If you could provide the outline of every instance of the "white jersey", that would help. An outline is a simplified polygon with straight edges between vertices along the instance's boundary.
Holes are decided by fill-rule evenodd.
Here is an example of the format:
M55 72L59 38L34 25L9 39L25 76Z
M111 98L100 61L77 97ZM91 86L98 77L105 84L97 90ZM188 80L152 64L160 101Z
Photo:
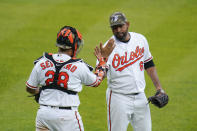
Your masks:
M95 83L96 79L96 75L92 72L90 70L87 65L84 62L80 61L76 61L78 62L69 63L63 66L60 70L60 71L59 75L61 80L59 82L61 83L59 83L62 88L66 88L69 90L73 91L78 92L82 91L82 84L89 85ZM52 62L48 59L44 57L43 57L36 63L26 84L29 88L35 89L39 86L46 86L46 84L50 84L50 83L54 77L54 72L56 71L55 67ZM69 94L60 90L54 89L46 89L42 91L40 95L39 104L43 105L56 106L62 107L75 106L79 106L80 102L78 94L75 95ZM71 57L65 54L53 54L52 56L55 61L60 63L68 61Z
M131 37L130 36L130 40L126 43L121 42L117 40L113 35L112 38L114 38L116 46L113 51L109 56L107 64L109 65L109 69L107 74L108 82L108 88L109 88L114 92L125 94L136 93L144 92L145 86L144 67L144 63L148 62L149 61L153 58L149 50L149 46L147 41L145 37L142 35L137 33L131 32L129 32Z

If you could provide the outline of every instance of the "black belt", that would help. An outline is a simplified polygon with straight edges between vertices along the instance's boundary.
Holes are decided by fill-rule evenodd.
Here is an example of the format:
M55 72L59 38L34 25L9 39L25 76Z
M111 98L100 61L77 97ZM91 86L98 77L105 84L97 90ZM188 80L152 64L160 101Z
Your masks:
M115 92L111 90L113 92L118 94L129 95L136 95L140 94L140 92L138 93L130 93L126 94L117 92Z
M54 108L64 109L67 110L71 110L73 108L69 107L60 107L54 106L42 105L43 106Z
M133 93L130 95L138 95L140 93Z

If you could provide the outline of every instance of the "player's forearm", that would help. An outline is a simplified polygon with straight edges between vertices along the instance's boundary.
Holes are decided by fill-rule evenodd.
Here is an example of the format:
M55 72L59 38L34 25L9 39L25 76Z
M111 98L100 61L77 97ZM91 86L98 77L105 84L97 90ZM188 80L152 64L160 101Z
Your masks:
M38 88L34 89L32 89L27 86L26 87L26 91L31 94L36 94L40 91L39 90Z
M151 67L147 69L146 70L152 81L157 90L162 89L159 79L157 73L156 69L153 65L153 67Z
M107 69L106 63L103 58L98 61L100 61L96 68L95 69L95 74L97 77L96 81L94 85L91 85L94 87L98 87L99 86L106 75L107 71L108 67Z
M98 87L101 83L105 76L105 71L98 69L96 69L95 74L97 77L97 81L95 85L92 87Z

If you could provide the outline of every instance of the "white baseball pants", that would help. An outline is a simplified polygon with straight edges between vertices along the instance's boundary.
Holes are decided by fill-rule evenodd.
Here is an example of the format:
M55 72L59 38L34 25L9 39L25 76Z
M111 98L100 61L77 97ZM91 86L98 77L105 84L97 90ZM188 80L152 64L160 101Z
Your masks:
M84 129L81 117L77 109L78 108L69 110L65 109L60 109L57 107L53 107L40 106L40 108L37 112L36 123L36 130L38 131L47 130L47 129L51 131L84 131Z
M132 126L134 130L135 131L151 131L151 118L149 105L147 99L145 95L145 93L140 93L136 95L126 95L112 92L108 87L106 94L107 106L108 130L109 131L127 131L128 125L130 122Z

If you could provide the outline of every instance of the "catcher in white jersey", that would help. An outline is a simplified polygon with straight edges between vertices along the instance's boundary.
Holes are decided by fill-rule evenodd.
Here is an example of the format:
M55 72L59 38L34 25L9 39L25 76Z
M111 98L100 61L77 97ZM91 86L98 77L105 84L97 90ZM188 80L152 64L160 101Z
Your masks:
M38 100L40 107L37 113L36 122L36 130L39 131L76 131L84 131L83 124L80 115L78 111L78 107L80 103L78 92L81 92L82 88L82 84L89 85L87 86L98 87L101 82L106 74L106 68L107 70L106 62L104 61L99 48L97 46L95 49L95 55L99 61L99 65L95 69L95 73L92 72L93 68L88 65L80 59L76 59L76 56L80 50L83 44L82 36L74 27L66 26L61 29L57 35L57 40L58 54L52 54L44 53L44 55L35 61L35 65L27 82L26 83L26 89L28 93L35 94L39 94L40 96ZM109 49L107 53L106 57L111 53ZM113 46L110 44L111 50L113 50Z
M153 58L150 52L148 43L146 39L143 35L136 33L132 32L128 32L129 24L124 14L119 12L114 12L110 17L110 24L112 31L114 35L110 39L107 43L115 43L116 46L113 51L110 55L108 59L107 64L109 67L107 74L108 83L108 87L106 93L107 106L108 118L108 131L126 131L129 123L133 126L134 131L151 131L151 118L149 106L147 99L144 92L145 87L144 68L148 74L151 78L157 91L164 92L159 81L153 61Z

